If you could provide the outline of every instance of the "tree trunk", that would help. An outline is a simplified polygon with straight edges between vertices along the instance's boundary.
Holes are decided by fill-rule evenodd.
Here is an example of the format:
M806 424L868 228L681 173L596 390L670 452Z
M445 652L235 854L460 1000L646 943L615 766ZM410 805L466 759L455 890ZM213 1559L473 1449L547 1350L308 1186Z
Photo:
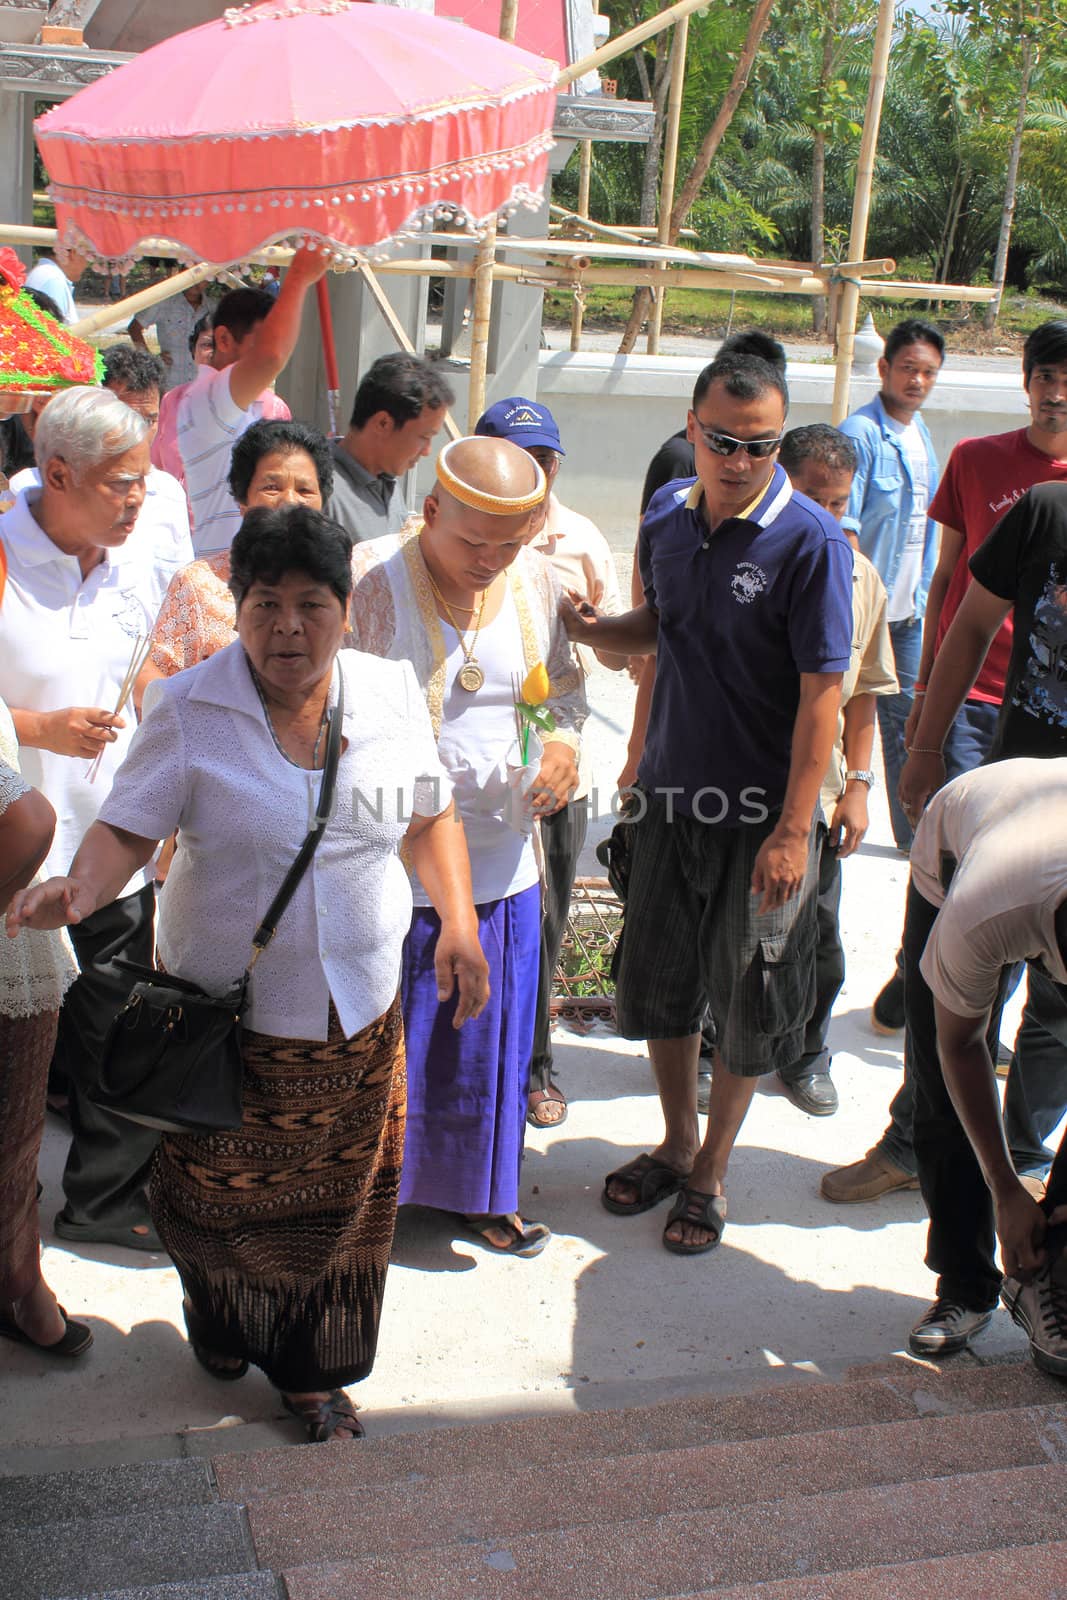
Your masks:
M659 165L664 132L669 73L668 69L670 52L666 42L674 34L671 29L668 34L660 34L656 40L657 52L652 87L654 118L652 134L645 151L639 214L639 224L649 227L656 219ZM630 354L651 307L651 293L646 287L635 289L629 317L621 339L618 354Z
M1034 63L1034 42L1029 36L1022 40L1022 52L1018 112L1009 156L1001 221L993 272L993 286L996 292L986 311L985 324L990 331L995 327L1004 290L1012 229L1029 87Z
M702 144L690 172L681 188L671 216L671 243L675 243L689 211L699 192L746 87L761 42L770 20L774 0L756 0L741 53L736 64L729 88L715 119Z
M958 170L943 248L943 254L935 280L946 283L952 281L951 267L960 222L963 214L964 204L971 180L971 169L965 165Z
M823 264L825 252L825 188L826 128L817 128L813 134L812 175L811 255L813 267L818 268ZM819 114L825 115L825 97L833 68L837 13L837 3L831 3L826 14L819 79ZM814 334L824 334L827 324L827 299L823 296L814 296L812 302L812 324Z
M818 268L823 264L825 245L824 235L825 213L825 166L826 138L824 130L816 130L813 141L812 183L811 250L813 267ZM813 332L819 336L826 330L827 301L825 296L817 295L812 298L812 320Z
M774 0L756 0L741 53L736 64L728 90L679 194L671 215L669 244L675 244L691 207L701 187L746 87L757 52L769 22ZM647 316L652 292L645 287L635 291L633 307L619 347L619 354L630 353Z

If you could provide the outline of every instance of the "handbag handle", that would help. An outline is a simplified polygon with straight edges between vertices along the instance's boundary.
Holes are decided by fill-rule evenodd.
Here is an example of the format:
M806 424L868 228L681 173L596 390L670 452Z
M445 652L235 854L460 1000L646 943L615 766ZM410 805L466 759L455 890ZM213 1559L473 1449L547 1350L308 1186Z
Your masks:
M253 937L253 952L246 971L251 971L260 955L273 938L280 920L291 900L324 834L332 808L341 748L344 705L343 673L338 668L338 689L336 705L329 712L325 759L313 823L280 887Z

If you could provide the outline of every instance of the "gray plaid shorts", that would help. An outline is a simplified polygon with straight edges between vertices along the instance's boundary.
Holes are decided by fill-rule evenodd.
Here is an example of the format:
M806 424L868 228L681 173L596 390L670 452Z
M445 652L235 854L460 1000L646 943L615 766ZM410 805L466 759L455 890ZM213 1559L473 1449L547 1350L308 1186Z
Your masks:
M805 1027L814 1002L818 853L814 826L801 891L785 904L761 915L750 882L756 855L778 820L731 828L713 827L677 813L669 821L665 802L647 794L647 812L633 825L631 866L622 934L615 970L618 1026L621 1036L636 1039L680 1038L699 1033L707 1004L716 1020L719 1051L727 1068L738 1076L759 1076L790 1064L802 1055Z

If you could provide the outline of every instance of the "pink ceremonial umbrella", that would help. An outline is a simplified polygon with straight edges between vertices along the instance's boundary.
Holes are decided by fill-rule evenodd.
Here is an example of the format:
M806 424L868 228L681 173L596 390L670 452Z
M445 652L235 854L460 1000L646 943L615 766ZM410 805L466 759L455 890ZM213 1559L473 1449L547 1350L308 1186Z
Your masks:
M128 266L150 240L168 240L182 258L225 264L240 262L268 244L312 237L341 262L350 262L444 207L479 223L517 202L539 200L545 179L556 93L556 64L468 26L429 14L358 0L263 0L160 43L44 114L34 126L48 172L60 240L116 267Z

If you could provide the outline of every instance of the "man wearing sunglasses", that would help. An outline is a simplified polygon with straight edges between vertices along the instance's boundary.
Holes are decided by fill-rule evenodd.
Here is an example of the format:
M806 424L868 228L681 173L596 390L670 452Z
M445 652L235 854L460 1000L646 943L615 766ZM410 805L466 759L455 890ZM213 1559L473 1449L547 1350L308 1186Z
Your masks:
M726 1165L760 1076L798 1059L813 995L817 872L812 833L820 787L834 745L843 674L850 664L852 633L852 553L837 521L793 489L777 459L788 405L784 376L758 356L720 355L698 378L686 430L695 450L696 480L666 485L652 498L642 523L638 553L645 601L621 618L602 617L591 606L563 601L565 624L572 640L618 653L657 653L657 672L648 730L635 789L631 865L616 985L619 1031L626 1037L647 1039L667 1127L661 1145L607 1177L602 1202L615 1215L636 1215L677 1194L663 1237L665 1249L687 1256L715 1247L726 1223ZM701 1022L709 1002L718 1031L706 1136L700 1143L696 1094Z

